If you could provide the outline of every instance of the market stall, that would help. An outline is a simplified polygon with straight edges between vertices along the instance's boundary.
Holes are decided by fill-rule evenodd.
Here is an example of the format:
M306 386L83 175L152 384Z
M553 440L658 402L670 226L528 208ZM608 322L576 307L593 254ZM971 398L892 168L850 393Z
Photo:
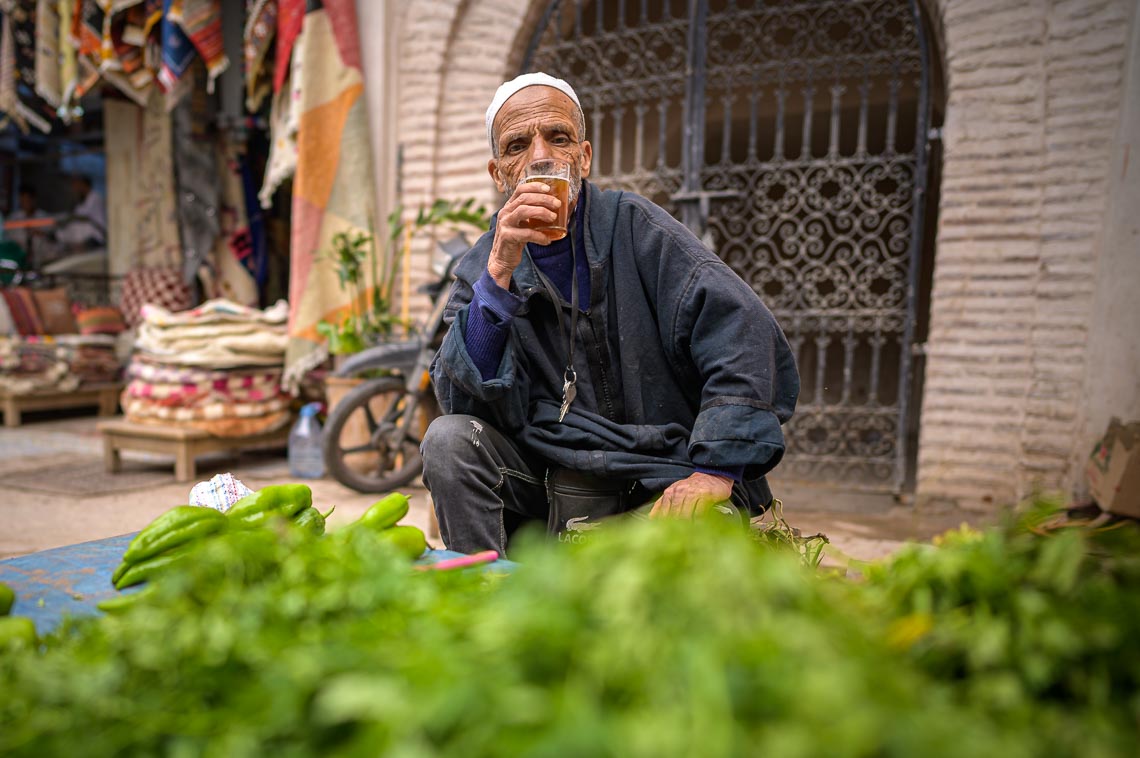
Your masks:
M518 565L505 576L476 571L422 571L371 529L339 529L321 537L290 528L213 531L200 550L137 590L103 603L106 611L38 639L18 614L1 646L0 753L19 756L67 754L81 734L84 755L281 753L291 755L646 756L837 755L842 756L1135 755L1139 677L1134 639L1140 632L1140 532L1134 523L1089 522L1042 500L985 532L962 528L859 569L858 581L820 571L790 537L749 533L722 520L626 522L593 531L588 540L573 547L536 540L520 550ZM49 582L67 555L0 562L0 579L36 573ZM111 562L131 551L125 537L114 543L73 548L77 561ZM86 600L44 592L16 597L17 614L51 604L80 608Z

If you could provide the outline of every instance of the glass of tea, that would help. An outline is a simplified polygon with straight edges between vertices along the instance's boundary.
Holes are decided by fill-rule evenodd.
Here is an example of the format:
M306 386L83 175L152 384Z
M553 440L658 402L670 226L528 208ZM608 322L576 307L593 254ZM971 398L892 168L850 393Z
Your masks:
M555 212L557 217L554 222L535 220L529 221L530 227L540 231L552 241L559 240L566 236L569 205L570 164L565 161L554 159L539 159L528 164L524 177L524 182L541 182L551 187L553 195L559 199L561 204Z

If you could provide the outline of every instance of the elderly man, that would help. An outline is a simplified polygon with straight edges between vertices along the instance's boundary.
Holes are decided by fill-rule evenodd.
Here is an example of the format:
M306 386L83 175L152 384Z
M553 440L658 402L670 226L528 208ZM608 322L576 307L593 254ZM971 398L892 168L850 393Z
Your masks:
M516 528L535 519L568 540L600 518L651 503L651 517L692 518L711 509L753 515L770 505L772 495L764 478L785 451L781 426L792 414L800 387L795 362L781 329L752 289L678 221L645 198L627 192L601 191L586 182L593 157L579 100L568 83L544 74L527 74L501 85L486 113L486 124L492 155L487 168L498 189L509 197L485 233L461 261L448 307L449 329L431 373L444 415L431 424L423 442L424 482L431 492L445 545L462 553L492 548L504 554ZM553 222L560 203L547 182L523 180L530 161L554 157L570 163L569 234L554 243L536 227Z

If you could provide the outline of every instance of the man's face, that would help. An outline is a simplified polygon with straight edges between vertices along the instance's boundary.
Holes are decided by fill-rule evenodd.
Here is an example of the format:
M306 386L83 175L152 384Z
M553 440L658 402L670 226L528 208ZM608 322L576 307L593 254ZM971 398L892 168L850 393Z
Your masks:
M582 178L589 176L592 157L592 146L581 138L578 127L579 115L577 105L560 90L544 86L529 86L512 95L498 112L493 123L493 130L499 151L499 158L490 160L488 169L499 191L511 196L522 179L527 165L533 161L548 158L557 158L569 162L571 175L570 198L571 209L576 204Z

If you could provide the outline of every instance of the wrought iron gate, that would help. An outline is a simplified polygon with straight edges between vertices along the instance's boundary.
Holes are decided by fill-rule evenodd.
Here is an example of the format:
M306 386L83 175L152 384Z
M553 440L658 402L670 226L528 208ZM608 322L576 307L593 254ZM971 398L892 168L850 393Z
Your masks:
M522 71L543 70L571 81L582 100L595 153L593 180L600 186L631 189L653 199L681 219L751 285L777 317L796 353L802 384L799 406L787 428L788 450L779 472L784 477L880 489L902 489L907 463L906 435L910 382L910 345L914 319L917 259L921 242L928 98L927 52L916 0L552 0L524 58Z

